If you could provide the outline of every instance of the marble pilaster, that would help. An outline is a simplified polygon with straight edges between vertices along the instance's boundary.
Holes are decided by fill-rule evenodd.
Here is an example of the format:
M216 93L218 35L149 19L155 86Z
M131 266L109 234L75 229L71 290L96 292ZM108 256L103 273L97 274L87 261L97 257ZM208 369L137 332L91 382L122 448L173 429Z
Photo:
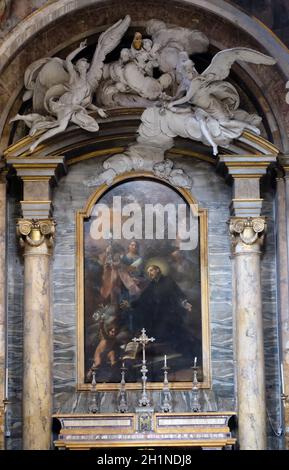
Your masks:
M51 443L52 386L52 375L51 371L52 357L51 323L50 314L50 258L55 225L53 220L31 220L19 219L17 229L21 244L24 249L24 310L23 329L24 333L23 344L23 448L27 450L49 450Z
M240 450L259 450L266 449L266 415L265 392L264 357L261 286L260 267L260 260L261 248L266 224L263 218L240 218L232 217L230 223L230 231L233 241L233 254L235 258L236 290L236 348L237 370L238 410L239 436Z
M6 231L6 175L1 174L0 177L0 450L5 448L5 436L4 432L5 424L5 407L4 400L7 399L6 392L6 362L5 358L6 354L6 331L6 288Z
M277 180L278 214L278 230L279 236L278 240L279 260L280 292L280 301L282 345L282 366L283 370L282 385L282 395L284 402L285 426L285 434L286 448L289 449L289 363L289 155L285 156L281 156L279 160L283 168L285 174L284 178Z

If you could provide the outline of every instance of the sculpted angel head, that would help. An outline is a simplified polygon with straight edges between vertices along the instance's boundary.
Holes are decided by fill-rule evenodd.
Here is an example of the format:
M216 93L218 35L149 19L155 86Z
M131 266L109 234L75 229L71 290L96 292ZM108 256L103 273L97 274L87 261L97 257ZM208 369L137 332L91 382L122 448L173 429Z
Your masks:
M195 68L194 63L193 61L189 59L184 62L184 70L187 78L192 79L199 75L196 69Z
M131 54L129 49L127 48L123 48L121 51L120 56L121 62L125 64L126 63L130 61L131 59Z
M152 41L149 39L143 39L142 46L144 50L148 52L149 51L152 49L152 45L153 45Z
M78 60L75 65L75 69L80 73L85 71L86 72L87 72L90 66L90 65L86 58L82 58Z
M189 56L187 52L185 51L180 51L178 55L178 63L184 62L188 60L189 60Z

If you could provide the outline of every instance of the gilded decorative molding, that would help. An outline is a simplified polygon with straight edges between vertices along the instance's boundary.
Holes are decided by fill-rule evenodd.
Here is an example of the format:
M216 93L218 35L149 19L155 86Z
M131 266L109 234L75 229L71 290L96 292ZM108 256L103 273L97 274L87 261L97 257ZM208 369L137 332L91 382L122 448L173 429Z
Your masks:
M265 218L261 217L249 217L245 218L233 217L230 220L229 230L232 238L233 249L240 241L244 244L248 246L252 246L257 242L262 245L264 237L266 230L266 223Z
M19 219L17 223L17 234L19 237L21 247L25 247L26 242L29 246L36 247L41 246L45 240L49 248L53 246L53 242L55 231L55 223L53 219L40 220L36 219L29 220L25 219Z

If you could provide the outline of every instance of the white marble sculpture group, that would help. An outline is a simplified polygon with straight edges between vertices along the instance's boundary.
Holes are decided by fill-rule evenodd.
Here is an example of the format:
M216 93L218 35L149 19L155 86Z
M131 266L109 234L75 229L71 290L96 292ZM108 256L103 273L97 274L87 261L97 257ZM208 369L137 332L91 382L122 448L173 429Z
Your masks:
M190 185L181 170L174 170L171 161L164 161L164 150L171 147L174 137L179 136L201 142L212 147L215 156L219 145L227 147L231 140L238 137L247 129L259 134L260 116L239 109L240 99L236 88L225 80L229 75L231 67L236 60L259 64L271 65L275 63L274 59L254 50L242 47L224 50L216 54L205 71L198 73L190 57L197 53L205 52L209 44L207 37L199 31L180 27L169 27L162 21L150 19L145 30L150 38L143 38L141 33L135 33L131 47L122 49L118 60L104 64L106 56L118 46L130 25L131 19L127 16L110 27L100 35L91 64L83 57L74 63L73 59L86 47L86 40L64 60L59 58L44 58L32 63L26 71L24 81L26 89L23 100L33 99L33 112L25 115L16 115L11 121L23 120L30 129L30 136L37 134L37 138L30 148L32 153L41 142L64 131L71 122L89 132L96 132L100 129L97 119L90 114L96 112L102 119L107 117L104 109L123 107L145 107L138 131L137 143L119 156L113 156L104 163L104 171L98 182L110 183L116 174L131 169L145 168L143 157L143 146L153 145L163 149L158 156L155 152L148 166L164 178L177 180L186 186Z

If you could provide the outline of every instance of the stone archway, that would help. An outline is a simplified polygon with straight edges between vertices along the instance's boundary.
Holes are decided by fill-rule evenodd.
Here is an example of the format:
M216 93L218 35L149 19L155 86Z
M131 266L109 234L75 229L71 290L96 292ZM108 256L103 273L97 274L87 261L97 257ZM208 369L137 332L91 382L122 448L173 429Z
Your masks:
M61 49L69 47L88 35L97 33L103 29L103 24L107 24L127 13L132 12L133 25L138 26L144 24L146 18L157 17L165 18L169 23L188 25L192 21L205 32L215 31L209 38L216 47L222 49L236 45L243 45L261 50L278 58L278 66L270 71L259 69L240 68L238 72L245 73L244 78L248 90L252 89L267 119L271 134L275 144L284 152L289 148L287 134L284 124L287 120L287 106L283 99L285 83L284 76L288 75L287 53L283 46L272 35L266 28L231 5L225 3L217 6L208 1L197 6L199 2L189 1L182 2L183 12L179 7L175 8L174 1L169 9L165 8L161 1L153 3L146 13L140 4L136 10L128 1L127 5L115 5L111 8L111 1L103 2L88 0L84 2L67 0L47 5L16 26L2 45L0 49L2 61L0 67L2 74L0 82L3 92L0 102L3 108L2 114L0 119L2 152L10 143L10 127L7 122L19 109L23 75L23 71L33 60L49 55L59 54ZM236 37L236 17L238 22L238 42L232 43L232 37ZM71 18L76 11L79 21L72 25ZM89 25L85 26L85 22L90 21Z

